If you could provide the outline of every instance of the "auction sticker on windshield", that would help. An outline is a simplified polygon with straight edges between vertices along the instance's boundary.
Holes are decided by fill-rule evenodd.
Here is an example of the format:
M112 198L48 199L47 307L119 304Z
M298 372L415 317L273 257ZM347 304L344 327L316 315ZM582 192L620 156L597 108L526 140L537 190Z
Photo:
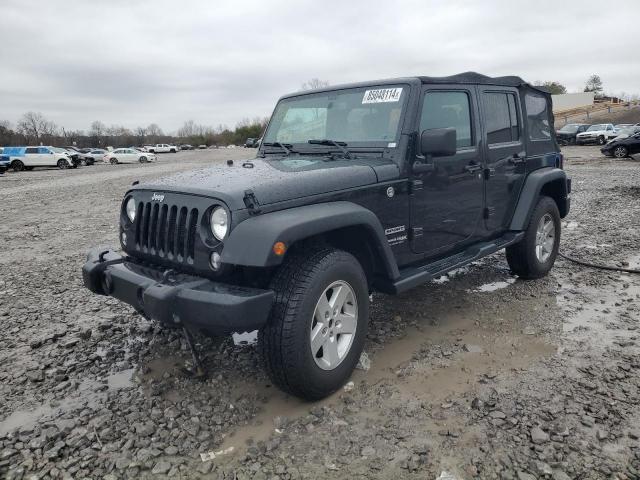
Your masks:
M402 93L403 88L388 88L384 89L366 90L361 104L375 103L398 102Z

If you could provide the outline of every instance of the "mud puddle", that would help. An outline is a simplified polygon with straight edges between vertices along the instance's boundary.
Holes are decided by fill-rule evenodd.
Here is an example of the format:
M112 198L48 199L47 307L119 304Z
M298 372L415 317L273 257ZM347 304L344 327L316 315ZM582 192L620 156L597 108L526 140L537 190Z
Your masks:
M18 428L27 429L33 427L44 419L54 420L61 414L85 407L96 409L104 401L108 392L134 387L133 377L134 369L130 369L111 374L101 381L86 379L81 382L73 393L61 399L52 400L48 403L44 403L30 410L15 410L4 420L0 422L0 435L6 434Z
M478 329L476 323L478 316L468 313L461 314L443 303L435 314L439 320L438 325L429 325L425 319L418 319L417 326L407 327L402 336L392 339L380 346L369 343L364 347L371 361L371 368L367 371L356 369L350 379L354 389L366 389L379 384L388 385L397 390L397 394L407 399L421 399L440 404L452 396L473 389L479 380L484 377L493 378L529 366L539 359L552 355L557 351L557 347L536 336L522 334L514 318L503 316L499 320L514 327L504 331ZM270 436L285 433L277 429L277 417L297 419L307 414L316 406L334 408L345 391L344 387L328 398L318 402L306 402L283 393L270 384L243 383L236 386L235 395L250 392L266 399L261 409L246 425L238 427L227 435L219 450L233 449L232 457L241 454L248 445L267 440ZM384 415L384 410L370 410L357 414L368 416ZM532 303L540 303L539 298L524 302L529 309Z

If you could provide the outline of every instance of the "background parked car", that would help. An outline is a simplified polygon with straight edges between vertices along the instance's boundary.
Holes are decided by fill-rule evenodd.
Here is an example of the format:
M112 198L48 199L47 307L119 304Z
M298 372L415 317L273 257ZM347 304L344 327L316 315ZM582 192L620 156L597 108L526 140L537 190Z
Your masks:
M205 145L200 145L199 144L198 149L207 149L207 146Z
M0 154L0 174L4 174L9 168L10 164L10 159L8 155L6 155Z
M590 124L584 124L570 123L572 124L567 124L557 131L556 132L556 137L558 141L561 145L570 145L576 143L576 138L577 134L584 132L590 127Z
M612 141L619 139L623 139L640 132L640 126L626 126L628 127L624 127L617 130L617 135Z
M250 137L248 138L247 138L244 144L244 147L247 148L254 148L256 147L257 139L255 138Z
M194 150L195 148L195 147L189 144L182 144L184 145L180 145L180 149L183 150Z
M639 132L624 138L618 139L618 138L606 144L601 150L602 153L607 156L612 156L618 158L624 158L630 155L640 153L640 132Z
M88 149L88 151L82 154L86 160L91 159L94 163L99 161L101 162L103 161L103 157L107 152L108 154L107 150L103 149Z
M155 154L148 152L143 152L130 148L121 148L104 154L103 160L112 164L129 163L144 163L157 160L157 158Z
M180 149L174 145L166 144L155 144L157 145L146 147L147 151L153 153L175 153Z
M70 168L74 166L71 158L69 154L66 150L54 147L46 146L36 146L34 147L5 147L4 153L10 157L11 167L15 171L32 170L36 167L57 167L61 169Z
M596 143L600 145L604 145L609 140L614 138L617 134L613 125L614 124L596 124L591 126L584 132L576 135L576 144L580 145L588 143Z
M84 152L76 147L72 146L67 146L63 148L68 151L73 160L75 164L78 164L84 166L89 166L94 164L96 162L92 158L86 159Z

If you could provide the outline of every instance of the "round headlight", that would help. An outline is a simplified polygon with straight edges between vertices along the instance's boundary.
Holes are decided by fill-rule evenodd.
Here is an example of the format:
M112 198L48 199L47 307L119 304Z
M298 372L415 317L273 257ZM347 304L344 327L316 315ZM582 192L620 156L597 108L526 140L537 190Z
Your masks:
M211 212L210 223L211 230L216 239L221 241L225 237L228 232L228 215L226 211L223 207L217 207Z
M135 221L136 213L136 204L133 198L129 198L127 202L125 207L127 216L132 223Z

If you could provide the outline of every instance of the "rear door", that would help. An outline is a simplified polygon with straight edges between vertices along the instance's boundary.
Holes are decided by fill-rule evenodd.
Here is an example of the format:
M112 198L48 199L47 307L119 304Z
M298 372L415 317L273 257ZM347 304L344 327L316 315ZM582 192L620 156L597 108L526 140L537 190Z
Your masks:
M506 87L479 87L483 118L483 130L486 165L484 170L486 203L484 212L485 226L489 235L507 229L516 204L526 171L526 153L522 130L522 117L518 89Z
M22 160L25 166L38 166L42 165L42 163L38 151L38 147L26 147L24 156Z

